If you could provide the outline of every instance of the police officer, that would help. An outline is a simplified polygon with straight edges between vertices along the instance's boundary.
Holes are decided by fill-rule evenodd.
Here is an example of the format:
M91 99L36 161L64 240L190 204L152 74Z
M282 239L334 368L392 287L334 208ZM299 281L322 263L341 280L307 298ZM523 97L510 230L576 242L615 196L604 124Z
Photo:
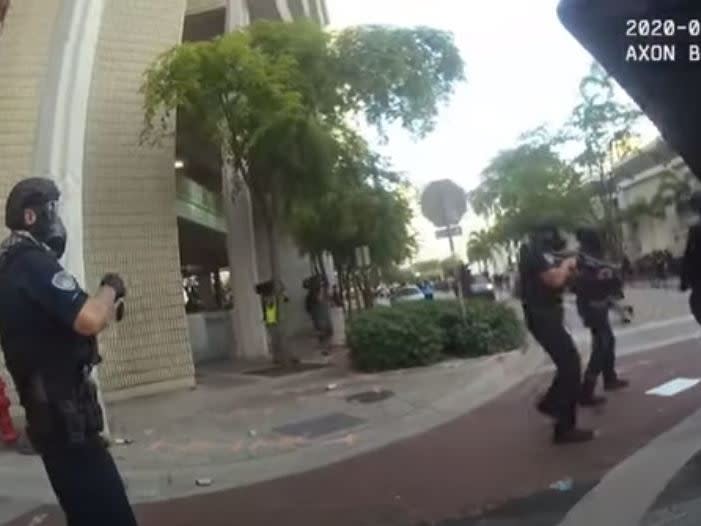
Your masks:
M557 370L549 390L537 405L539 411L553 418L555 422L553 439L556 444L564 444L588 441L594 437L594 432L576 427L576 416L581 380L581 366L578 351L570 335L564 327L564 314L562 302L563 291L576 270L576 258L558 259L555 253L565 248L565 242L554 223L544 222L536 227L525 244L521 246L519 256L520 292L527 327L535 339L552 359Z
M597 396L594 393L599 375L603 375L604 389L608 391L620 390L628 386L628 381L619 378L615 369L615 339L609 320L609 310L615 295L622 287L621 277L615 275L612 268L593 264L579 264L574 286L578 312L584 324L591 332L592 349L589 362L584 376L580 398L580 406L596 406L605 402L605 398ZM576 233L580 251L585 257L589 257L591 261L602 261L604 256L603 244L597 230L590 228L580 228Z
M685 292L691 288L691 293L689 299L690 309L697 322L701 325L701 223L698 222L689 228L686 247L682 262L681 271L681 278L680 289ZM692 210L698 214L701 214L701 192L696 192L691 196L690 203Z
M91 370L99 361L95 336L105 329L118 312L126 292L122 279L117 274L106 274L96 294L91 297L81 289L75 279L58 264L66 244L66 234L57 209L60 193L51 179L31 178L20 182L11 191L6 204L5 222L12 234L0 245L0 341L7 365L26 413L28 438L41 457L51 484L70 526L135 526L136 522L126 495L124 486L113 460L100 436L103 426L103 418L95 386L91 379Z

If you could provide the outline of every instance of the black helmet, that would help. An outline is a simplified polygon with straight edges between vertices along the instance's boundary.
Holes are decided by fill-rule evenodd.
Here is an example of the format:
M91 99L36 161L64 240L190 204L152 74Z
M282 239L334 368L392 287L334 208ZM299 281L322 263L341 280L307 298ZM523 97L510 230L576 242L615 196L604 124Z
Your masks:
M603 245L601 237L599 233L595 228L589 227L582 227L576 230L576 238L583 250L597 255L603 253Z
M531 234L531 238L536 244L540 245L546 250L553 250L558 251L563 250L566 246L566 241L561 234L556 221L549 218L537 222L534 226Z
M45 178L34 177L22 180L13 187L6 201L5 219L5 223L8 228L12 230L21 230L25 228L24 219L24 209L43 206L50 202L59 200L60 192L56 185L52 180Z

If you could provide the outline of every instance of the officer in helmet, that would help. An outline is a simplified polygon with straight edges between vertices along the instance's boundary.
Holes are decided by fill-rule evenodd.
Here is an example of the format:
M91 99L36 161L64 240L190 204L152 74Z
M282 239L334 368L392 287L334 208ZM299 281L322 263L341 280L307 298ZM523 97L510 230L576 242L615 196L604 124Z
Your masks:
M581 406L597 406L605 402L604 398L594 394L599 375L603 377L604 390L611 392L623 389L628 386L628 381L618 377L615 367L615 337L609 321L609 312L613 299L618 291L622 290L622 281L620 276L613 272L612 268L595 265L580 265L575 282L574 290L576 294L577 310L584 324L591 332L592 349L589 362L584 375L580 400ZM602 238L594 228L583 227L577 230L576 235L581 253L597 261L603 260L604 250Z
M698 221L689 228L685 252L683 258L681 268L681 282L680 287L682 291L691 290L689 301L691 311L698 323L701 324L701 225ZM689 201L690 208L697 214L701 215L701 190L693 193Z
M123 281L116 273L105 275L96 294L90 297L59 262L66 245L66 232L58 213L59 190L50 179L32 178L19 182L11 191L6 204L5 222L11 233L0 246L0 342L7 367L13 379L26 414L28 438L40 456L69 526L106 525L132 526L136 524L122 481L112 458L100 436L103 426L103 416L90 370L101 360L97 353L96 338L119 313L126 291Z
M519 258L520 295L527 326L534 338L551 358L556 368L556 374L548 391L538 404L537 409L555 420L553 440L557 444L568 444L591 440L594 436L593 431L581 429L576 426L577 406L580 390L581 363L578 351L570 335L564 327L563 292L575 273L577 262L575 258L562 259L558 254L567 245L554 222L547 221L536 226L520 249Z

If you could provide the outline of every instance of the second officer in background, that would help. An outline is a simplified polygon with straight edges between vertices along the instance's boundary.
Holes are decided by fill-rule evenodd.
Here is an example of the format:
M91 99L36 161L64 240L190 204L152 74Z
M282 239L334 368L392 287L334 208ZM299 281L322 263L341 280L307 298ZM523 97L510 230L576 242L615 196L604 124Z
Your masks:
M604 266L580 264L577 270L574 287L578 312L584 324L591 332L592 349L589 362L584 375L579 403L584 406L596 406L605 402L605 398L595 395L594 393L599 376L603 376L604 389L608 391L618 390L626 387L628 382L618 377L615 368L615 337L609 321L609 311L616 292L621 290L622 282L620 276L615 275L612 269ZM602 261L604 257L603 244L597 230L590 228L580 228L576 233L580 252L593 260Z

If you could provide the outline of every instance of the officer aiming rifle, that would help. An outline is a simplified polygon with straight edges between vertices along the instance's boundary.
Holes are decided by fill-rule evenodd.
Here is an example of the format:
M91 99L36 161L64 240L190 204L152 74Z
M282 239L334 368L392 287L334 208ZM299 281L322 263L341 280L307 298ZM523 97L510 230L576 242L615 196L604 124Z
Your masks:
M622 295L623 284L621 268L603 260L603 244L597 231L591 228L579 228L576 233L579 247L577 271L573 278L572 288L576 295L578 312L585 326L590 329L592 345L589 363L585 372L579 402L582 406L596 406L605 402L605 398L594 395L598 377L603 376L604 390L615 391L628 387L628 381L619 378L615 369L615 338L609 320L609 311L615 300Z

